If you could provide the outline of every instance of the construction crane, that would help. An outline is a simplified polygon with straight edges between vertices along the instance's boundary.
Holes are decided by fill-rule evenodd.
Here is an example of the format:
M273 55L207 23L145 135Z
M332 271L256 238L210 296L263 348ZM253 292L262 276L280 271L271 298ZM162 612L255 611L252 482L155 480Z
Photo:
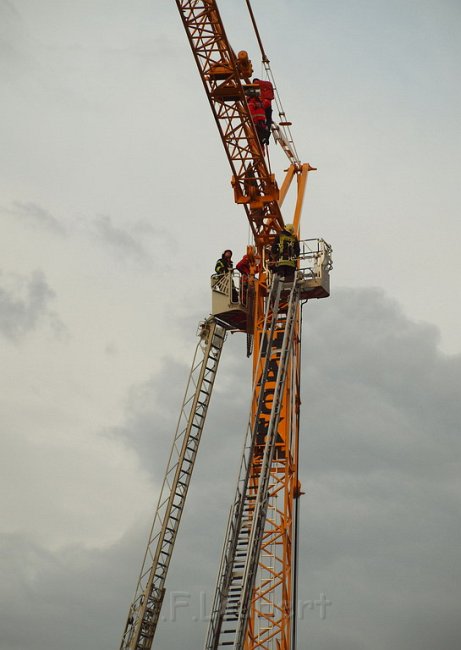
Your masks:
M304 301L330 296L329 274L332 267L330 246L322 239L301 240L295 273L290 277L275 272L271 249L285 225L281 210L287 193L296 178L296 203L291 221L298 240L302 207L308 174L314 167L300 162L249 0L247 6L261 52L265 73L274 88L278 119L271 126L272 136L288 158L289 166L280 189L269 167L266 145L261 143L249 107L249 98L258 95L260 85L251 82L252 64L245 50L236 54L229 44L216 0L175 0L231 167L234 201L244 207L254 242L248 247L249 273L245 278L235 277L232 271L211 277L212 315L199 324L199 338L139 578L122 637L120 650L149 650L153 644L166 587L166 579L182 517L222 351L228 330L242 332L247 335L247 354L253 354L253 377L250 414L235 493L232 500L204 650L231 648L235 650L296 650L296 630L298 498L302 495L298 474L301 363L301 314Z

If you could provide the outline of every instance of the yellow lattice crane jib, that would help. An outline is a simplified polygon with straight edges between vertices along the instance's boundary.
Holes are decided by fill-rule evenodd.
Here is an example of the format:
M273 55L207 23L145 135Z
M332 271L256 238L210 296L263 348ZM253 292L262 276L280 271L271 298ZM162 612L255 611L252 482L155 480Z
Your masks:
M236 650L296 650L297 543L298 501L302 492L299 476L299 448L301 357L301 314L303 300L328 297L332 247L322 240L299 240L301 216L308 174L316 168L300 161L277 90L249 0L247 5L261 52L263 65L274 89L279 121L270 125L274 140L288 157L289 165L280 188L267 162L266 151L250 109L251 99L261 94L261 86L251 81L253 66L246 50L233 53L215 0L175 0L231 169L231 182L235 202L243 206L254 241L247 249L246 264L236 275L231 271L211 276L212 315L199 325L199 338L163 484L136 591L123 634L120 650L149 650L152 645L165 593L166 578L189 486L224 341L228 330L247 333L247 354L253 353L251 409L237 485L230 513L204 649L232 648ZM294 184L296 192L295 207L290 220L294 234L287 233L282 213L285 200ZM291 242L300 250L283 265L277 257L281 241Z

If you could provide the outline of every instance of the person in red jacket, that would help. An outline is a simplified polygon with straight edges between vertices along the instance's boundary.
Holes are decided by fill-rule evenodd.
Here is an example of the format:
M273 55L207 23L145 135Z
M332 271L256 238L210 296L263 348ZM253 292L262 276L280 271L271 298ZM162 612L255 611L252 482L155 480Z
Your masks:
M250 271L250 260L248 254L245 254L242 258L236 265L236 269L240 272L241 276L240 281L240 302L245 306L247 302L248 278Z
M250 272L250 261L249 257L246 253L242 258L236 265L236 269L244 276L248 276Z
M248 100L248 105L257 133L259 139L262 145L265 145L269 143L269 138L270 132L267 127L265 110L264 105L261 99L257 97L253 97Z
M274 91L272 83L269 81L265 81L255 78L254 77L253 84L259 85L260 93L260 98L263 104L265 111L267 129L270 131L272 123L272 101L274 98Z

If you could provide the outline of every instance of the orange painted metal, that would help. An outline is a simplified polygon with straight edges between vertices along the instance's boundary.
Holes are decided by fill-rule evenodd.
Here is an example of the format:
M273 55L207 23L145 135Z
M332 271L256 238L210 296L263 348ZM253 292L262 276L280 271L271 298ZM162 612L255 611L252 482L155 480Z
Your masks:
M248 107L242 80L248 82L244 75L249 71L248 59L243 55L238 58L230 46L215 0L176 0L200 75L230 164L235 201L244 206L255 241L255 254L252 260L249 284L254 288L253 323L248 325L248 333L254 335L253 369L255 390L252 407L254 421L260 392L264 390L265 410L258 424L258 434L251 469L250 486L257 492L265 430L270 417L271 397L274 393L278 349L276 344L273 355L274 372L270 372L263 386L256 375L262 370L257 360L267 337L264 327L265 302L268 295L267 270L263 270L262 261L269 258L269 246L284 224L280 208L295 177L297 181L297 196L293 222L299 236L299 226L308 173L312 168L308 165L290 166L280 192L274 175L270 173ZM300 337L300 307L298 309L282 402L275 454L272 465L269 507L262 543L257 580L252 599L251 612L244 644L244 650L292 650L292 619L294 612L293 566L294 504L300 493L298 477L298 458L301 342ZM283 324L275 337L281 341L283 337Z
M240 61L229 44L216 2L212 0L175 0L177 4L191 47L232 171L232 182L236 202L244 205L257 247L269 243L284 224L278 203L279 193L274 175L270 173L248 107L242 81L248 81L242 74L248 73L248 66Z
M295 327L293 344L287 368L287 378L283 392L280 421L277 432L276 449L271 469L270 493L268 511L262 543L257 580L253 594L249 622L244 645L244 650L291 650L292 622L294 614L293 593L293 569L294 501L299 496L298 463L300 363L300 339L299 334L300 314L298 310ZM257 424L258 436L251 470L256 493L262 452L264 445L264 432L268 425L274 391L279 351L284 332L283 326L277 332L270 372L264 385L259 384L257 374L260 370L257 361L268 334L264 329L264 297L267 293L263 279L257 282L257 306L255 313L254 381L256 390L253 400L253 414L255 414L260 391L264 391L264 409Z

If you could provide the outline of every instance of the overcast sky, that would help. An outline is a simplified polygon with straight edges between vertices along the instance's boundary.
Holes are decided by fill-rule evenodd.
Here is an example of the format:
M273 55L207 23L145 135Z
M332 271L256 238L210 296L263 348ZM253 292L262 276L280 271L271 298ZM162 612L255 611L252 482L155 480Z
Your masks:
M0 650L107 650L117 648L136 581L195 344L197 322L210 313L209 275L224 247L243 253L249 234L243 210L233 204L230 170L173 0L0 0L0 364L2 371L0 419ZM302 229L303 237L322 236L334 246L331 298L308 304L304 311L301 475L303 483L300 576L300 650L460 650L460 487L461 343L460 263L461 91L459 86L461 9L460 0L253 0L253 5L300 156L319 169L309 177ZM235 335L227 340L173 565L159 648L202 648L205 631L200 591L211 600L228 509L234 488L248 407L251 364L245 357L245 338ZM234 49L247 49L259 74L258 52L241 2L222 0L222 11ZM271 160L280 183L286 163L272 143ZM174 614L176 597L190 603ZM321 616L322 593L330 603Z

